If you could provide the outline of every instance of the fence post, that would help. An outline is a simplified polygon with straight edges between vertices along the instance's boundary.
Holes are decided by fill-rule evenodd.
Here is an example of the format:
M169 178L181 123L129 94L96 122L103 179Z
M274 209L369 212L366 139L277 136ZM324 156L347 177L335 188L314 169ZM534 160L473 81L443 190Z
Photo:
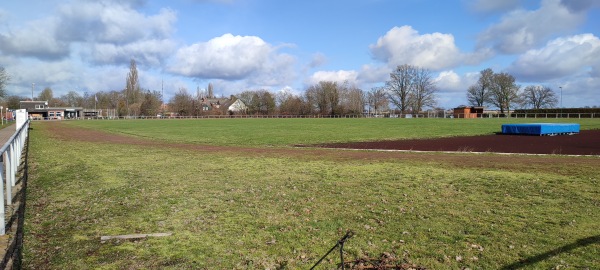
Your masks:
M5 206L6 204L4 198L4 193L3 182L5 177L4 176L4 162L0 162L0 213L2 213L0 216L0 235L4 235L6 233L5 230L5 223L6 225L5 216ZM3 159L4 154L0 154Z
M13 163L12 152L12 143L11 145L7 150L5 155L6 157L6 170L5 185L6 185L5 189L6 193L5 198L6 204L10 204L12 201L12 186L13 168L12 161Z

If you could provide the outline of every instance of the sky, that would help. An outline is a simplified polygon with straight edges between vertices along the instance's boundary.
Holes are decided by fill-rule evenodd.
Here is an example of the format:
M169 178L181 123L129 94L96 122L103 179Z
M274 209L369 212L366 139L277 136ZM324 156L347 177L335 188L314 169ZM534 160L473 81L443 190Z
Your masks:
M124 89L131 59L136 61L142 89L163 91L166 102L182 87L193 93L212 84L216 95L227 96L249 90L287 91L301 95L310 86L322 81L346 82L365 91L384 85L395 66L406 64L429 69L436 84L438 106L447 109L467 104L466 89L477 81L480 71L487 68L513 75L520 86L543 85L554 89L564 107L600 106L600 0L294 0L44 0L3 0L0 6L0 64L12 77L7 89L9 95L36 96L46 87L51 87L56 98L74 90L81 95Z

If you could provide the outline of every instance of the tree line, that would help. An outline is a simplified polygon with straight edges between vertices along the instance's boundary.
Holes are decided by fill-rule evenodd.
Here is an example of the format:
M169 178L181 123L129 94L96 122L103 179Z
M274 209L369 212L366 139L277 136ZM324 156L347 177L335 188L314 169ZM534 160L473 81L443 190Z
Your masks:
M551 108L557 106L558 99L554 91L549 86L535 85L531 85L524 88L516 84L515 79L512 75L504 72L494 73L493 69L488 68L481 71L477 82L469 87L467 91L467 99L469 103L474 106L480 106L491 105L499 109L502 113L510 111L518 107L529 107L533 109Z
M390 79L381 87L374 87L367 92L347 82L322 81L310 86L302 94L295 94L289 91L283 90L276 93L272 93L264 89L256 90L246 90L234 96L239 99L247 106L246 114L268 115L272 114L289 115L361 115L365 113L374 114L389 113L390 103L398 108L398 113L417 113L428 107L436 106L435 94L437 90L431 72L426 69L410 65L403 65L397 67L390 75ZM189 108L195 104L195 100L200 98L199 93L195 97L190 95L186 89L180 89L169 103L171 108ZM193 115L198 113L198 109L191 108L186 110L174 110L182 115Z
M433 108L437 105L436 94L438 90L430 70L416 66L405 64L396 67L390 74L384 85L365 91L347 82L322 81L307 87L303 93L297 94L284 90L274 93L264 89L254 90L246 90L236 94L235 98L240 99L247 107L243 114L270 115L274 114L291 115L353 115L389 113L392 105L397 113L421 113L427 108ZM123 90L102 91L91 94L86 93L82 96L75 91L71 91L59 97L54 97L52 89L47 87L38 95L37 100L47 100L50 107L76 107L106 109L113 109L118 116L154 116L168 111L183 116L224 113L203 107L202 98L215 98L213 86L209 84L206 92L197 91L194 95L184 88L180 88L167 102L163 102L162 91L144 89L140 86L136 62L132 58ZM517 85L513 76L505 72L497 73L489 68L481 71L477 82L467 88L467 101L472 106L490 106L498 108L503 113L519 107L527 107L538 109L556 106L558 99L553 90L547 86L535 85L524 87ZM15 96L7 96L5 87L10 78L5 69L0 66L0 95L8 108L19 108L19 102L26 98Z

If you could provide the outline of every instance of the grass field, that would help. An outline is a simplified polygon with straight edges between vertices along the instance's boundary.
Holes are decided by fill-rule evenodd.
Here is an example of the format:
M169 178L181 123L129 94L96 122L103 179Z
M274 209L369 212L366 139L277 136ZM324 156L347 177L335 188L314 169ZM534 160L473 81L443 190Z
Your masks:
M299 144L313 144L327 142L371 141L378 140L422 138L491 134L501 131L501 125L505 123L529 123L534 122L569 123L576 122L581 124L581 129L600 129L600 120L596 119L420 119L394 119L386 118L372 119L361 118L357 119L221 119L153 120L103 121L75 121L68 124L75 126L102 130L114 133L167 141L219 145L242 146L289 146Z
M356 233L345 245L346 259L377 257L384 252L394 254L398 259L433 269L559 268L600 269L600 245L600 160L596 157L473 155L468 154L380 153L290 148L293 144L486 134L498 132L505 119L225 119L221 120L172 120L33 122L30 140L30 176L28 185L24 269L308 269L331 248L347 229ZM134 144L71 139L59 140L52 131L52 124L67 129L89 128L122 134L137 142L148 140L167 142L159 144ZM99 241L102 235L172 232L172 236L131 241ZM336 251L318 269L335 269L340 257ZM600 129L600 120L577 119L584 129ZM207 149L182 147L180 143L194 143L228 147Z

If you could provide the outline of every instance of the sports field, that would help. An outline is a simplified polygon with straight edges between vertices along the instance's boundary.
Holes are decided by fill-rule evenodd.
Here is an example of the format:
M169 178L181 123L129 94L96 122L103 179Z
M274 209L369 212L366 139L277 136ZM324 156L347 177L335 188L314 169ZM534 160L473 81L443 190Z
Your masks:
M24 263L26 269L211 269L308 269L349 230L355 233L344 245L345 260L378 258L384 253L394 257L394 261L432 269L478 269L553 268L598 269L600 253L600 158L553 155L541 156L455 153L430 153L351 151L293 146L331 143L483 135L498 132L505 119L209 119L205 120L147 120L34 122L30 135L30 175L28 184ZM160 233L173 235L141 239L100 241L101 236ZM567 119L581 124L582 130L600 129L600 119ZM340 253L334 252L317 269L336 269ZM529 122L533 119L509 119L510 123Z

